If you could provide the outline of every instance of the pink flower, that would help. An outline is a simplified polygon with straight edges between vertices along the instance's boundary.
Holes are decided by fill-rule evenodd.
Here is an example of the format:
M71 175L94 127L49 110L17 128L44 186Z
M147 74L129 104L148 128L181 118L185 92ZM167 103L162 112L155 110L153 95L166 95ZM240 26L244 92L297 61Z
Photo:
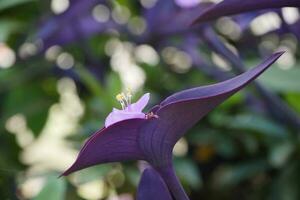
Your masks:
M121 103L122 107L122 110L117 109L113 108L112 112L108 115L105 121L105 127L107 127L117 122L122 121L128 119L138 118L142 118L142 119L146 118L146 114L142 112L142 111L148 103L150 98L150 94L148 93L144 94L136 103L131 104L130 99L131 101L131 94L129 93L123 94L125 93L122 93L116 96L117 100Z
M183 8L190 8L198 5L200 1L201 0L175 0L175 3L179 6Z

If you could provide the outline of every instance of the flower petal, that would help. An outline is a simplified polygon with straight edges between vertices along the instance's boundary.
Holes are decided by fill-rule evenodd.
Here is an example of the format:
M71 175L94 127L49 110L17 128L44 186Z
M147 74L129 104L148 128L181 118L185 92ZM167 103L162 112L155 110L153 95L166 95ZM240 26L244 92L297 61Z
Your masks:
M148 168L143 171L142 177L139 184L137 194L137 200L154 200L152 199L159 200L172 200L171 194L170 193L165 183L159 174L155 169L151 168Z
M123 120L132 119L136 118L143 119L145 118L145 114L141 112L130 112L123 110L118 110L114 108L112 112L108 115L105 121L105 127L111 126L111 125Z
M137 112L142 112L142 111L146 106L148 103L150 98L150 94L148 93L144 94L136 103L132 103L129 107L130 111Z
M100 130L93 135L85 144L82 148L74 164L67 170L61 176L65 176L76 171L98 164L106 163L111 162L116 162L128 160L139 160L144 159L143 153L141 151L138 145L139 145L137 141L140 126L147 120L141 119L130 119L115 124L107 128Z
M225 0L213 6L212 6L203 12L193 23L194 24L212 20L219 18L219 17L231 15L238 14L251 11L258 10L273 8L292 7L300 7L300 1L294 0Z
M175 0L175 3L179 6L183 8L190 8L196 6L200 3L200 0Z

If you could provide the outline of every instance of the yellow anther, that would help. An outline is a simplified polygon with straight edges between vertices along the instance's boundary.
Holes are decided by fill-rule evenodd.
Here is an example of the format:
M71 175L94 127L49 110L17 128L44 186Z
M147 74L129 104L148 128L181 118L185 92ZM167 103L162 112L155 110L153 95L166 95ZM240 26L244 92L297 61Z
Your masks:
M120 94L116 95L116 99L119 101L123 101L124 97L124 94L122 93L118 93Z
M116 99L119 101L122 106L123 110L124 109L130 105L131 103L131 98L132 96L129 90L127 89L128 90L124 93L125 92L119 93L120 94L116 95Z

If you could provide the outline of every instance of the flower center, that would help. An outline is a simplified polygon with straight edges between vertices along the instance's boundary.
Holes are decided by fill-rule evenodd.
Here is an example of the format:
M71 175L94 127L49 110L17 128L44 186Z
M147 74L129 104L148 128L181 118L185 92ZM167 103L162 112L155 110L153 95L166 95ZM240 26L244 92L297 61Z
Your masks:
M131 103L132 94L130 89L127 89L126 92L118 93L120 94L116 95L116 99L118 100L121 105L123 110L125 110Z
M154 118L158 119L160 117L152 112L149 113L146 114L146 119L150 119Z

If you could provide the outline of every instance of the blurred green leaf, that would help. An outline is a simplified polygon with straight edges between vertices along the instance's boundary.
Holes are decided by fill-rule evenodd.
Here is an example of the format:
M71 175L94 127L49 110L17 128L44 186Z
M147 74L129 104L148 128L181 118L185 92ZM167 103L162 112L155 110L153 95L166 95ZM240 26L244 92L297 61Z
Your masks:
M300 113L300 103L299 105L300 99L300 94L295 94L291 93L293 94L287 94L286 97L287 100L290 105L299 113Z
M218 187L219 188L231 187L235 186L240 183L263 172L269 168L269 166L267 162L263 160L255 160L251 161L248 161L240 163L233 165L224 165L218 168L218 169L215 173L213 179L214 185Z
M20 22L14 20L6 19L1 19L0 22L0 41L6 41L12 32L14 32L14 31L18 30L23 27L23 24Z
M200 173L198 169L196 164L192 160L185 158L178 158L174 160L174 163L176 171L181 180L189 186L196 190L198 190L201 186L202 188L202 178Z
M275 167L281 167L287 163L289 158L294 151L295 147L291 142L292 141L285 140L287 141L282 141L277 144L274 145L270 148L269 159L270 164Z
M75 70L80 77L82 81L85 85L90 91L93 95L104 98L105 97L104 90L101 84L92 73L82 66L83 65L77 64Z
M119 105L118 101L115 100L115 96L121 92L123 88L122 87L122 83L118 74L112 72L108 74L107 78L107 82L106 86L107 95L112 101L114 106L119 106Z
M26 116L26 120L28 125L36 135L40 132L43 127L45 123L47 118L48 110L53 103L54 103L55 99L46 92L43 88L41 84L28 84L21 87L16 87L13 91L12 89L4 99L4 107L3 112L4 120L11 116L18 113L24 114Z
M126 166L124 169L125 174L130 183L136 187L137 187L140 180L141 174L136 167L134 167Z
M233 106L239 106L242 102L244 96L245 96L243 92L238 92L233 95L223 103L220 105L218 109L223 109L227 110L232 109Z
M22 166L20 162L19 157L21 152L21 148L18 145L16 140L15 135L11 134L4 130L5 131L1 131L0 138L0 174L3 176L12 177L22 169Z
M262 84L275 91L284 93L291 92L300 93L300 78L299 80L300 74L300 68L296 67L293 67L289 69L285 70L278 68L280 67L273 66L262 75L259 79L262 83Z
M63 200L65 199L66 187L66 183L64 178L58 178L57 176L51 175L53 176L49 176L45 185L41 191L33 200Z
M112 168L112 165L108 164L104 164L106 165L99 165L88 168L80 171L75 174L74 175L74 180L76 183L77 184L82 184L96 180L103 179L108 173Z
M265 136L279 137L280 138L285 137L288 135L288 131L283 127L279 124L278 124L263 116L249 113L245 114L241 114L234 116L235 117L225 115L221 113L214 112L214 113L210 115L210 119L214 122L213 123L219 126L226 127L230 129L240 130L244 130L253 131Z
M37 61L33 61L29 63L23 62L19 64L17 64L10 68L4 70L0 70L0 93L13 90L17 87L27 86L27 84L32 84L36 83L37 85L40 84L39 80L40 81L43 80L47 81L48 76L46 79L45 74L46 72L47 74L50 67L49 63L43 63L41 68L41 64L38 59ZM38 81L38 84L36 82L34 81Z
M299 188L300 182L300 163L297 159L295 161L291 163L285 168L281 171L280 171L278 176L277 178L273 180L273 183L269 194L269 198L267 199L274 200L296 200L300 199L300 192Z
M2 11L6 9L11 8L15 6L16 6L26 3L34 1L37 1L35 0L1 0L0 3L0 11Z
M190 144L197 145L206 145L208 144L215 148L215 151L220 155L226 158L230 158L234 157L237 153L238 151L236 146L235 145L234 140L230 135L226 134L223 133L225 132L218 132L217 130L213 130L203 129L199 131L194 131L190 134L189 134L187 138Z

